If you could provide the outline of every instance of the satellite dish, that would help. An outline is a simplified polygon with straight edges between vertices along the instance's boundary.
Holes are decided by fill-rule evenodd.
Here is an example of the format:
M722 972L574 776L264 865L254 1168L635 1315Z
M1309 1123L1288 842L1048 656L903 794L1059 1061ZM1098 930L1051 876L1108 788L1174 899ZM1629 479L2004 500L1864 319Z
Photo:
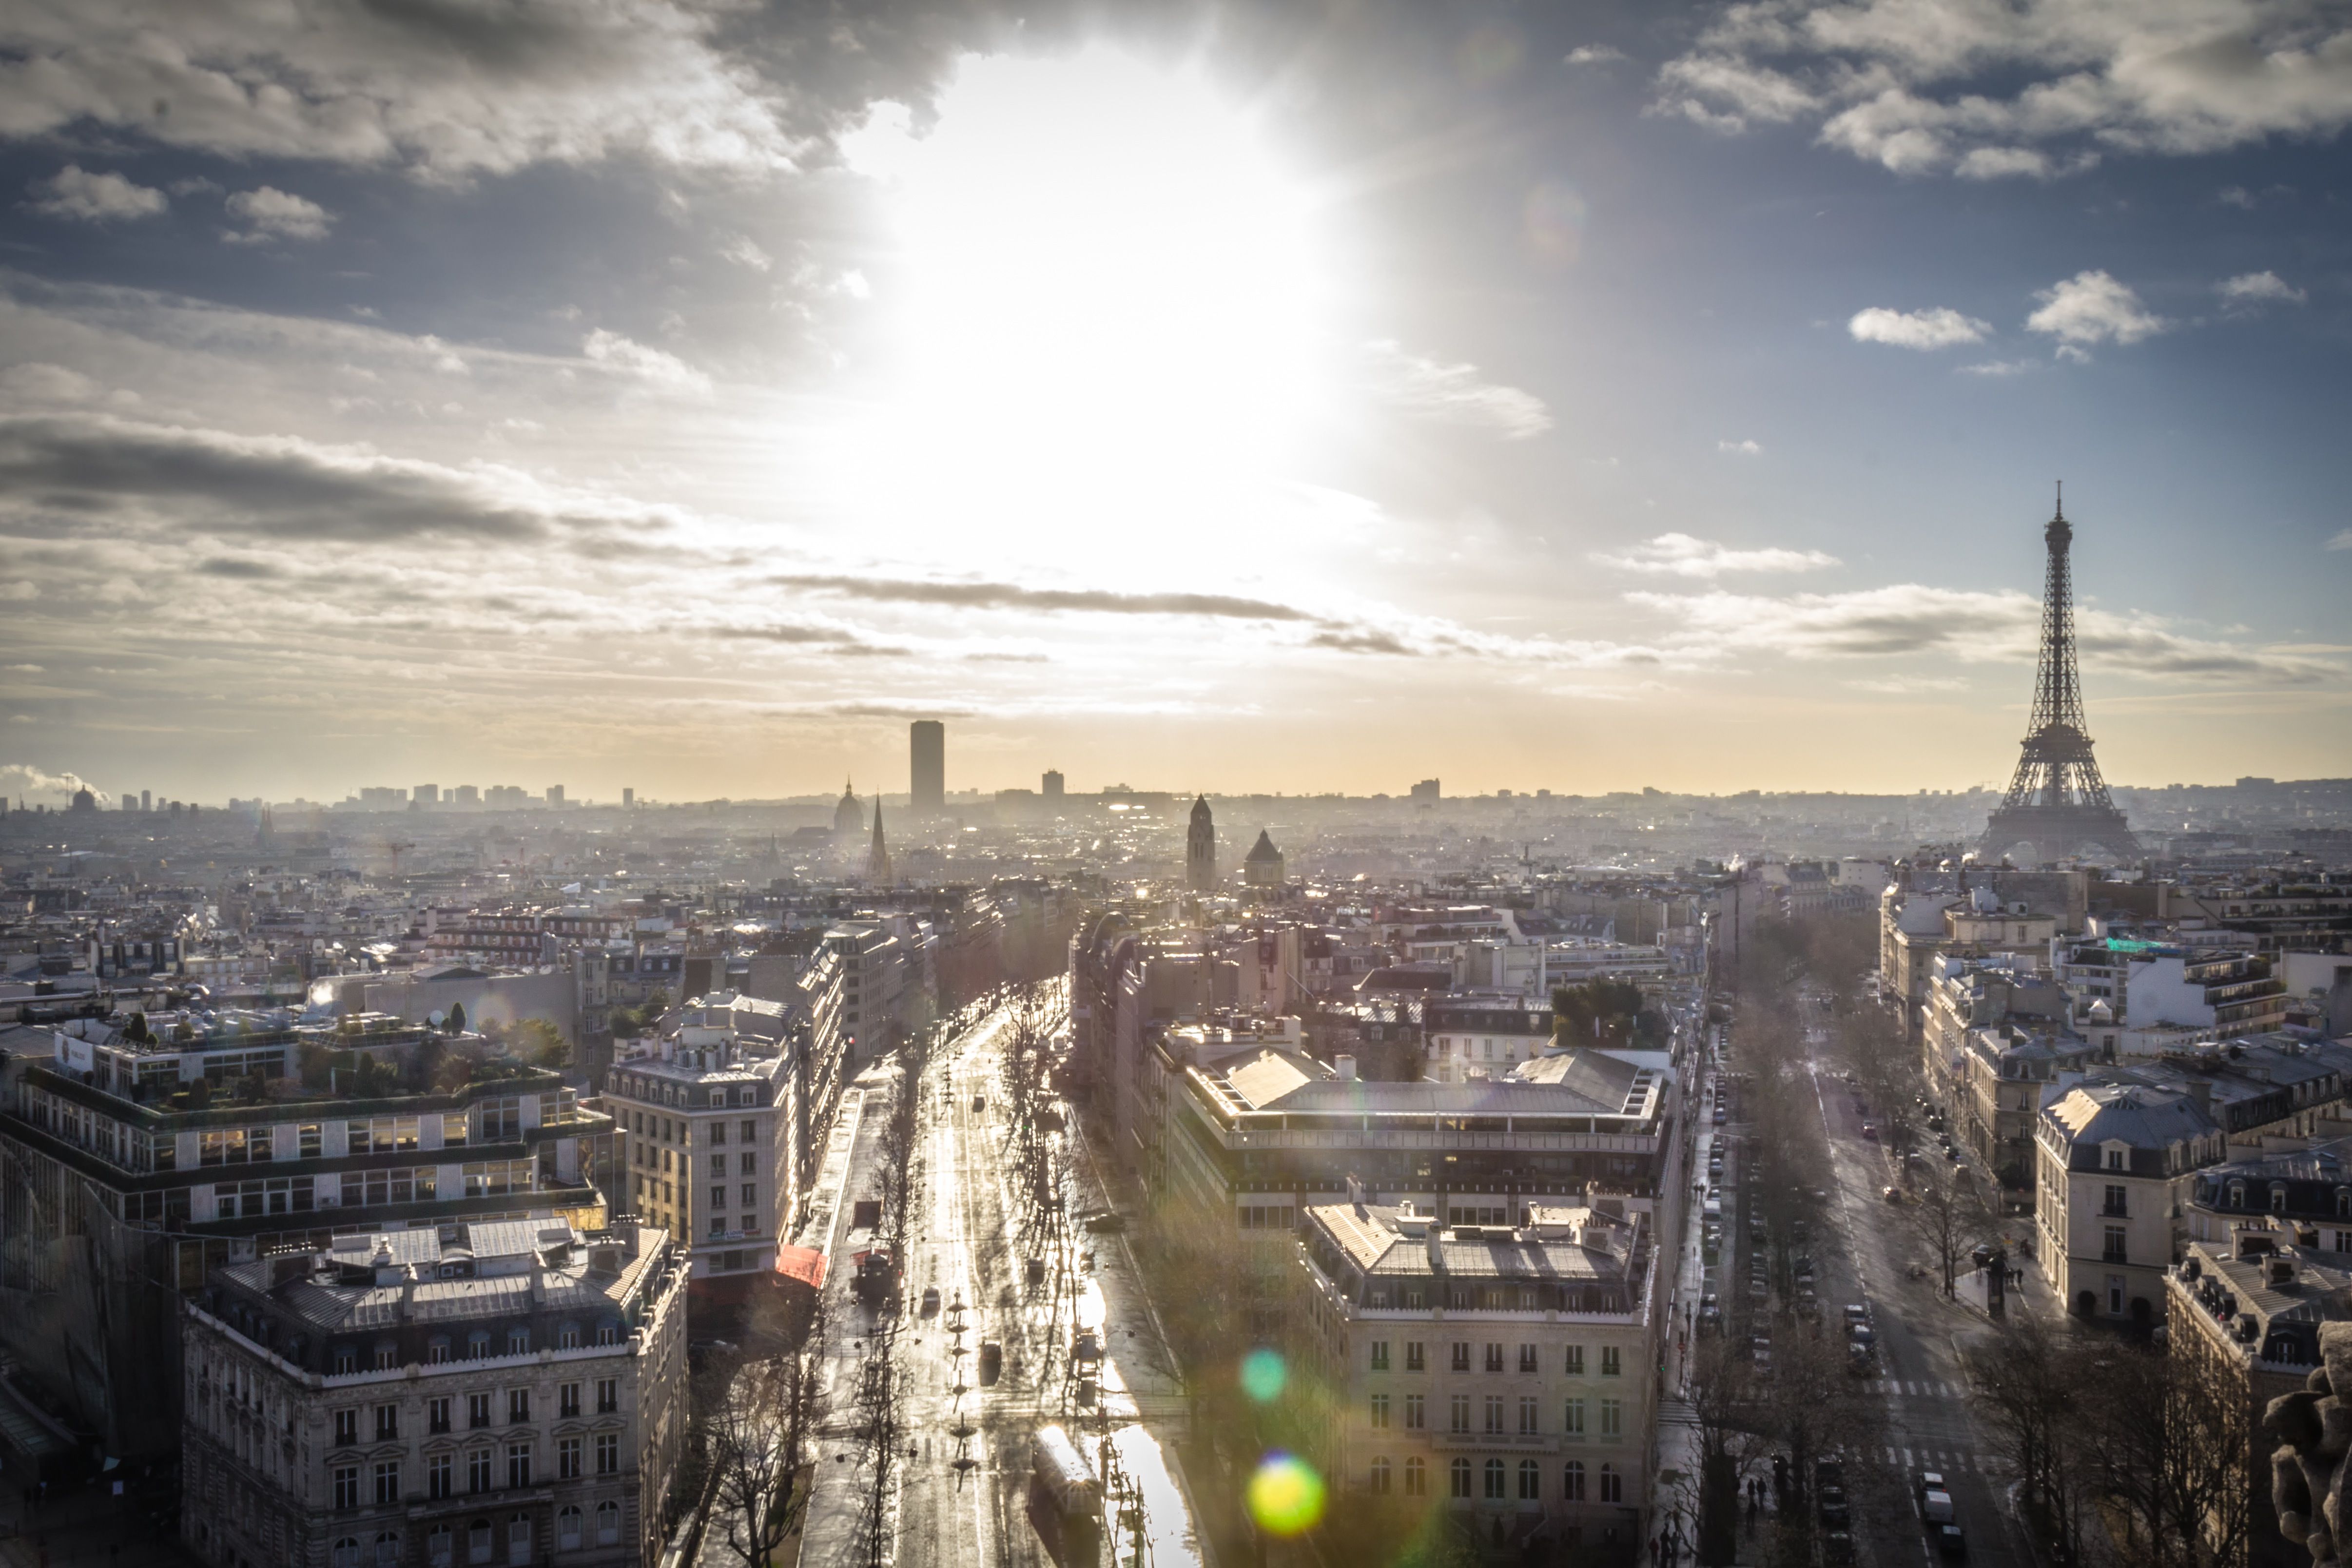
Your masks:
M428 1021L431 1026L436 1029L443 1027L446 1020L446 1016L443 1011L436 1009L428 1014Z

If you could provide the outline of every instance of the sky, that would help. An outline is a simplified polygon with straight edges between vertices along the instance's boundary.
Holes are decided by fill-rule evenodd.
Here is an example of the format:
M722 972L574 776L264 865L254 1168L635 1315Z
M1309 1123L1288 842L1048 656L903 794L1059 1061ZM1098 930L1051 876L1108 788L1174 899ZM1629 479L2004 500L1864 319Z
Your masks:
M653 0L22 0L0 12L0 789L52 802L82 779L102 794L338 799L366 785L564 784L573 798L742 799L906 785L908 721L946 721L950 787L1139 788L1395 793L1434 775L1449 792L1956 789L2006 780L2030 705L2044 522L2065 481L2090 722L2107 778L2131 785L2352 774L2352 7L2310 0L1760 0L1746 5L670 5Z

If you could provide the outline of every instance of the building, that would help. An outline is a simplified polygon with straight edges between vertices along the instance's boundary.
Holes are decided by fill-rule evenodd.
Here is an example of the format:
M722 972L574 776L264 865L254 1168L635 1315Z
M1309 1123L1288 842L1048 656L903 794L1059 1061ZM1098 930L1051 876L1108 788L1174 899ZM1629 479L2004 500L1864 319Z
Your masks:
M1440 780L1435 778L1415 782L1410 789L1409 797L1412 801L1433 803L1440 800Z
M352 1234L214 1270L203 1295L184 1308L181 1539L201 1561L225 1568L275 1563L332 1568L457 1568L457 1563L651 1565L659 1560L688 1424L685 1271L662 1232L633 1224L585 1233L567 1224L503 1220Z
M1447 1225L1413 1204L1312 1204L1302 1212L1297 1263L1306 1299L1303 1340L1339 1406L1318 1457L1340 1498L1425 1498L1463 1517L1474 1540L1525 1549L1543 1541L1586 1552L1578 1562L1633 1562L1653 1490L1659 1314L1656 1250L1644 1216L1606 1200L1532 1207L1512 1225Z
M918 816L940 813L945 809L944 759L944 727L940 721L919 720L910 724L910 810Z
M866 824L862 807L849 782L845 779L844 792L835 809L833 819L833 832L844 844L851 844L863 833ZM879 801L877 797L877 809L878 813Z
M864 869L864 880L869 886L884 888L891 886L896 879L886 840L881 800L877 796L875 801L871 837Z
M1213 818L1204 796L1199 796L1192 806L1188 824L1186 846L1186 885L1195 891L1211 891L1217 885L1217 860Z
M566 804L566 794L564 786L559 784L547 786L544 798L547 806L551 809L562 809Z
M1058 800L1064 797L1066 790L1065 776L1059 770L1048 769L1044 772L1041 782L1041 794L1048 800Z
M2286 982L2273 974L2273 960L2240 946L2197 946L2138 939L2095 922L2089 936L2053 941L2051 950L2054 976L2074 1000L2081 1025L2094 1038L2116 1047L2119 1055L2139 1054L2125 1036L2135 1030L2145 1034L2165 1025L2152 1038L2184 1030L2204 1040L2223 1040L2271 1032L2283 1023L2291 999ZM2091 1007L2105 1002L2107 1013L2092 1027Z
M1267 831L1263 830L1244 859L1244 880L1247 886L1255 890L1279 892L1285 884L1285 863L1283 854L1273 843Z
M1492 1071L1505 1071L1520 1061L1532 1061L1551 1049L1555 1020L1550 998L1507 993L1449 994L1430 998L1422 1009L1429 1067L1426 1076L1435 1076L1436 1063L1451 1058L1462 1075L1474 1061Z
M176 1322L157 1315L157 1303L202 1287L210 1270L287 1247L323 1247L336 1232L495 1219L600 1225L604 1203L589 1176L610 1118L581 1108L557 1072L477 1054L486 1043L378 1017L304 1027L282 1014L214 1015L208 1020L154 1012L140 1034L109 1019L78 1019L51 1032L49 1054L7 1061L0 1108L0 1280L15 1306L0 1315L0 1346L116 1454L161 1453L177 1440Z
M2342 1254L2307 1245L2290 1229L2272 1228L2257 1218L2210 1241L2191 1242L2167 1278L2167 1352L2178 1364L2218 1378L2240 1400L2255 1456L2268 1452L2275 1439L2265 1431L2265 1411L2272 1399L2305 1387L2315 1368L2323 1365L2321 1326L2352 1320L2352 1275ZM2256 1564L2309 1561L2309 1553L2280 1537L2268 1464L2248 1464L2245 1531L2237 1560Z
M699 1282L770 1272L779 1238L792 1227L800 1196L802 1115L799 1095L803 1058L796 1043L758 1024L781 1018L781 1006L723 993L690 1000L653 1049L614 1061L604 1098L619 1129L615 1141L616 1204L651 1218L684 1249L691 1276Z

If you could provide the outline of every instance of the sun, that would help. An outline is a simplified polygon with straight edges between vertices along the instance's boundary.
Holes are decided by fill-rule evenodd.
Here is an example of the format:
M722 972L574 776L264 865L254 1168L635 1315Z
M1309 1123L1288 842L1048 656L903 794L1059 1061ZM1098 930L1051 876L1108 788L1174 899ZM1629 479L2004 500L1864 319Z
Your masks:
M1058 507L1103 495L1149 483L1160 495L1223 487L1279 468L1319 414L1328 392L1319 365L1332 293L1317 242L1315 192L1283 159L1258 118L1220 94L1198 68L1164 68L1104 47L1063 58L968 57L942 99L929 135L910 136L906 111L887 104L843 148L851 167L884 184L904 297L892 302L903 376L895 434L965 507L988 496L1018 505L1030 527L1050 528Z

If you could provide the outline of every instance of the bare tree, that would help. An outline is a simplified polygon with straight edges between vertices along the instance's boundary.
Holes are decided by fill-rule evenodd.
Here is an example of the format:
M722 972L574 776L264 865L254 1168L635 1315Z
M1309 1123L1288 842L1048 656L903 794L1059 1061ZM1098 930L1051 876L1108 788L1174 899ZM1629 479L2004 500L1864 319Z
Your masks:
M1927 1249L1932 1263L1939 1272L1946 1297L1955 1296L1957 1277L1962 1261L1998 1230L1998 1219L1986 1201L1979 1180L1964 1167L1928 1166L1917 1177L1908 1215L1912 1232Z
M2021 1499L2030 1520L2040 1526L2042 1539L2062 1542L2078 1558L2086 1502L2095 1485L2096 1470L2092 1450L2079 1440L2091 1391L2086 1383L2087 1363L2073 1344L2060 1342L2034 1315L2018 1313L1968 1352L1966 1361L1970 1399L2021 1479Z
M727 1545L753 1568L766 1568L772 1552L797 1530L809 1504L809 1490L802 1475L809 1464L821 1410L822 1303L801 1346L750 1360L733 1372L707 1408L704 1424L708 1459L716 1479L716 1500L727 1521Z

